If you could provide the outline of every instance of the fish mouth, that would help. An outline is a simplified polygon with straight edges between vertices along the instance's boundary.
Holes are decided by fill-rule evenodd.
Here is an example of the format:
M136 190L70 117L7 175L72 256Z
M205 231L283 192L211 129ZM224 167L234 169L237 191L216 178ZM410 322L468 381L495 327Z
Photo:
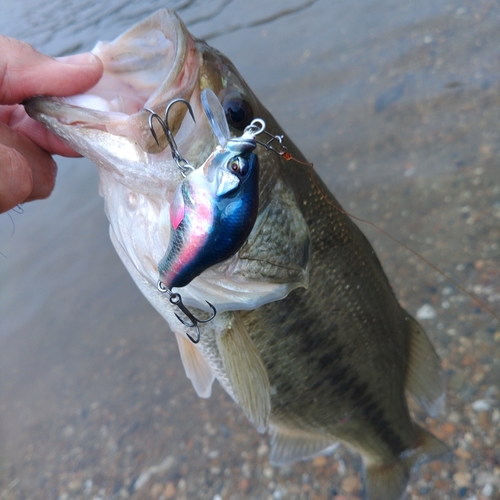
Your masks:
M195 101L193 94L199 89L199 73L203 58L196 46L197 42L174 12L163 9L133 27L111 42L98 42L92 52L102 60L104 68L103 76L96 86L85 93L69 97L53 97L37 96L24 103L27 113L33 118L41 122L81 154L112 169L123 160L149 164L161 162L166 152L170 153L167 139L157 120L149 121L150 110L164 117L166 107L173 99L180 98ZM194 125L190 117L185 121L187 106L175 105L169 113L168 123L179 147L182 147L182 138L188 136ZM192 106L197 121L203 121L203 110L192 101ZM155 127L156 139L151 132L150 123ZM182 134L178 133L181 128L188 129Z

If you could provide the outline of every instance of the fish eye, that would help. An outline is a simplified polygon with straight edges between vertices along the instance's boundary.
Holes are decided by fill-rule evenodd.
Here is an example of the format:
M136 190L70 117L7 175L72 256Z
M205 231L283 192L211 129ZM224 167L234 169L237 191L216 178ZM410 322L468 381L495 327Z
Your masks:
M240 157L235 157L229 162L228 167L230 171L240 176L244 176L247 174L248 170L248 162L244 159Z
M229 125L234 128L242 131L250 124L254 117L253 111L250 105L239 92L230 92L223 98L222 105Z

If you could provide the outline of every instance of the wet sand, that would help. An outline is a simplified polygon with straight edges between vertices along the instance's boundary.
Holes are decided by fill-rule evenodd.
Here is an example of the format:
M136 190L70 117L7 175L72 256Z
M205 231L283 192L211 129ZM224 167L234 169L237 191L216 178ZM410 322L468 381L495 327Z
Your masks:
M0 275L0 390L1 498L10 499L309 499L361 499L361 462L358 455L341 446L333 455L281 468L268 465L268 438L257 433L238 408L216 383L211 399L199 400L186 377L171 332L134 286L110 244L93 166L85 160L61 160L58 186L50 200L24 206L24 213L0 216ZM370 220L424 256L487 303L498 315L500 299L500 109L499 8L493 2L430 3L353 2L333 6L326 1L259 4L248 13L241 1L229 2L218 16L199 22L222 2L184 2L187 6L181 13L193 31L226 53L309 159L348 211ZM428 312L421 322L438 350L448 377L447 401L443 413L433 420L414 407L415 418L451 446L453 453L445 460L423 466L412 474L408 499L500 499L500 325L492 316L410 253L370 228L360 225L373 242L402 304L413 314ZM68 7L72 22L57 35L43 37L44 25L29 30L34 17L24 13L25 38L54 55L113 36L145 15L146 8L115 4L115 12L97 13L91 29ZM63 16L51 18L50 29L56 34L63 23ZM286 13L293 6L306 8Z

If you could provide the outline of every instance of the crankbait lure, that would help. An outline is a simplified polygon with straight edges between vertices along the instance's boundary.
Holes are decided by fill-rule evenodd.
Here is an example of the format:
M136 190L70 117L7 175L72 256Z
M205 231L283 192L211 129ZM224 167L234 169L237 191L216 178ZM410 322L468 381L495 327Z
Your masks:
M219 145L199 168L187 173L187 169L193 168L178 152L168 127L168 107L164 121L153 113L150 118L150 128L152 117L158 119L168 138L174 158L185 177L176 190L170 208L171 233L168 247L158 266L160 278L157 285L160 291L169 295L171 303L179 307L192 323L188 323L177 315L182 324L197 329L197 337L187 336L195 343L199 342L200 336L198 324L210 321L216 314L215 307L207 301L213 314L209 319L199 320L185 307L179 294L172 292L172 288L183 288L206 269L231 257L241 248L252 230L257 216L259 200L259 165L257 155L253 152L257 144L255 136L263 132L265 125L262 120L255 120L240 137L231 138L224 112L215 94L207 88L202 94L202 103Z

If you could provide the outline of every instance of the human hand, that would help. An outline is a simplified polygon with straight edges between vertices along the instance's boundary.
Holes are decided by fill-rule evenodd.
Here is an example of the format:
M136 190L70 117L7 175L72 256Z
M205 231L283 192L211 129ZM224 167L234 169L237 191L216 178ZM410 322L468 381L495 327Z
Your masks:
M51 155L78 156L78 154L49 132L40 124L30 118L19 103L35 95L66 96L82 93L96 84L102 76L102 62L95 56L88 53L56 59L43 55L26 43L0 35L0 214L24 202L48 197L54 188L57 166Z

